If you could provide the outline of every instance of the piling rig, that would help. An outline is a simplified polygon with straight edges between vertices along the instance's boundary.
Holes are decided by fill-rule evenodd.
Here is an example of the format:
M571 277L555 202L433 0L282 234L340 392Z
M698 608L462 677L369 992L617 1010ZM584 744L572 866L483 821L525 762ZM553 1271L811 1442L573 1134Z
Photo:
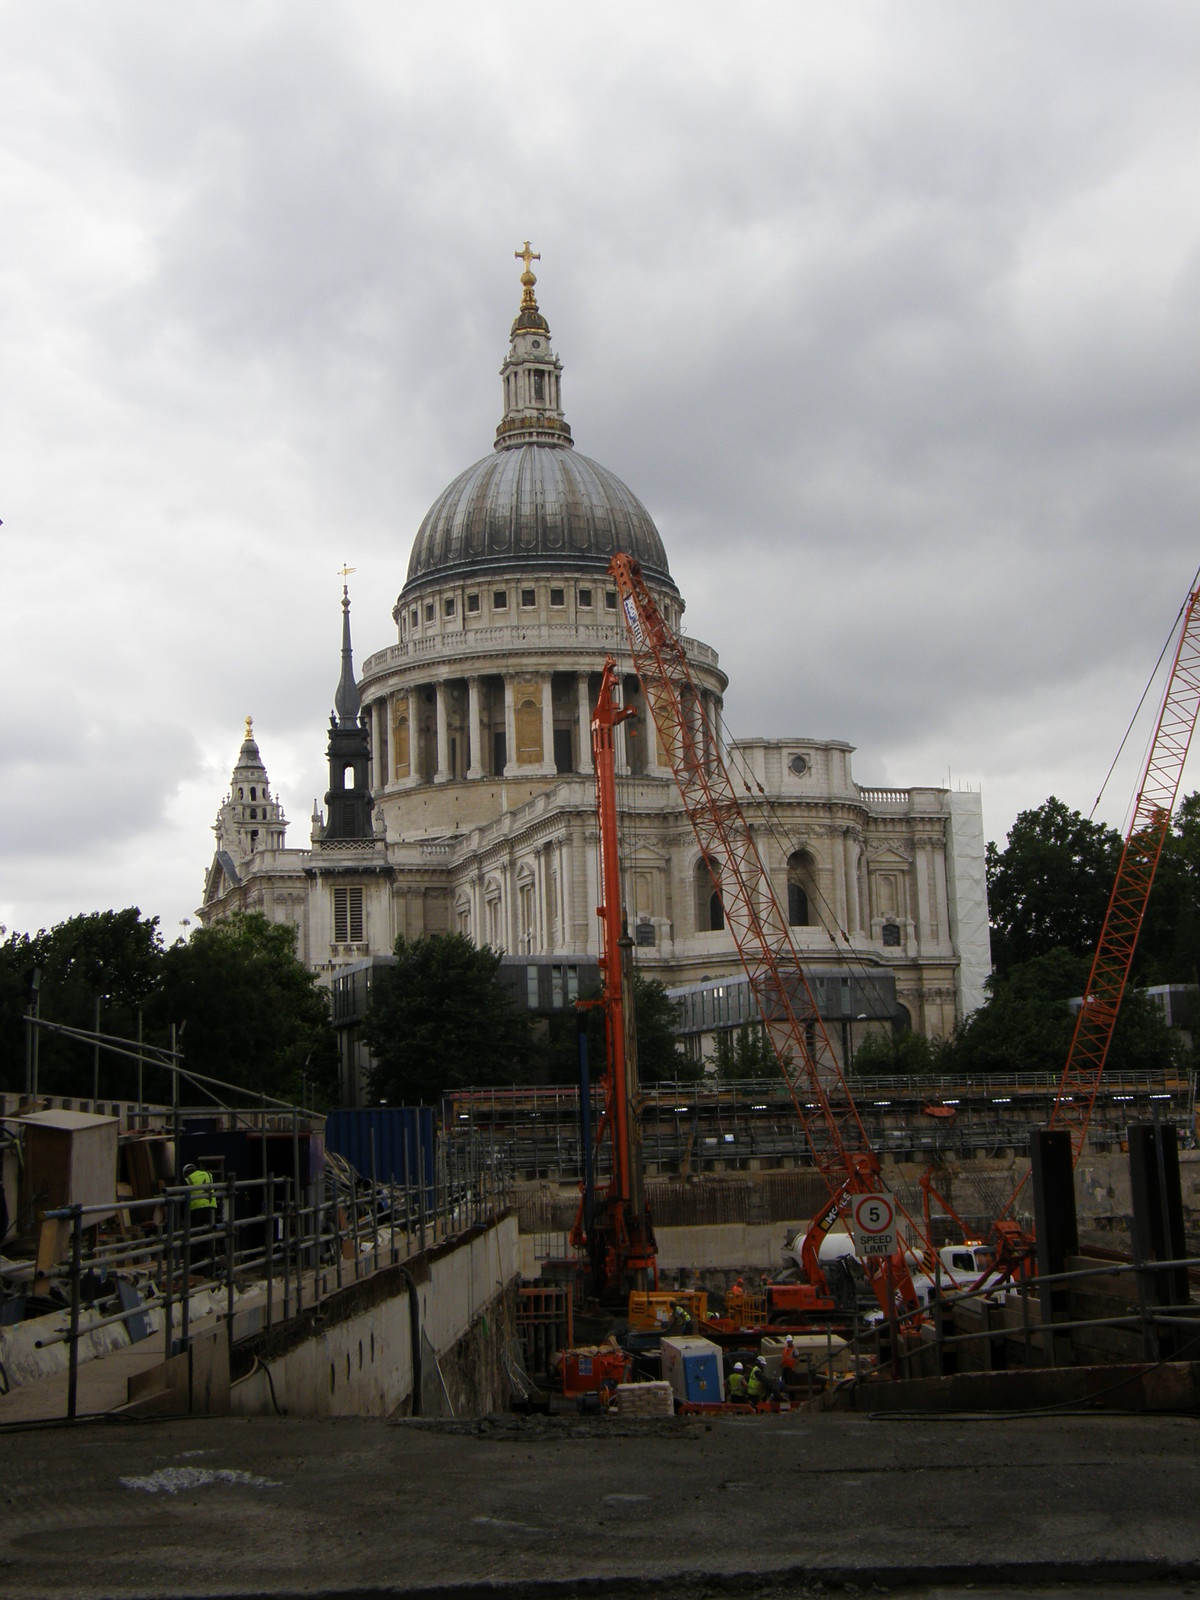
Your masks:
M621 706L615 660L607 657L591 726L599 845L601 902L596 909L600 922L602 991L599 999L580 1001L581 1104L585 1174L580 1204L570 1237L573 1247L587 1252L592 1290L599 1300L622 1301L630 1291L657 1287L656 1243L644 1192L632 978L632 944L622 906L618 837L614 740L614 729L635 714L633 708ZM604 1021L606 1059L602 1077L603 1109L593 1142L586 1122L590 1109L587 1057L586 1010L599 1007ZM594 1153L607 1137L611 1145L611 1177L599 1205L595 1202L592 1178Z

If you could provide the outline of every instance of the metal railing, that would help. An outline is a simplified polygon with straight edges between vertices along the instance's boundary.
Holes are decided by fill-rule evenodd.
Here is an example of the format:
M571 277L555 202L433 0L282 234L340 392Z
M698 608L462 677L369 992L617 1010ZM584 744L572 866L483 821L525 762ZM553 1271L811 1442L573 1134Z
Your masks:
M364 1178L337 1157L327 1158L326 1181L301 1190L290 1176L234 1177L204 1185L171 1185L154 1197L95 1205L74 1205L44 1212L44 1218L68 1228L65 1325L34 1341L37 1348L68 1344L66 1420L76 1421L83 1340L95 1331L124 1323L133 1343L152 1336L150 1321L158 1321L164 1363L189 1348L200 1320L224 1330L231 1358L243 1312L242 1334L268 1332L367 1276L412 1257L468 1229L491 1221L507 1207L510 1187L506 1168L478 1141L461 1141L454 1150L438 1144L432 1172L426 1173L421 1152L410 1184ZM135 1286L138 1300L104 1311L118 1281ZM123 1227L119 1238L103 1231L103 1225L117 1215ZM138 1317L147 1318L146 1331L134 1337ZM86 1299L101 1315L84 1317Z
M1059 1080L1051 1074L1037 1074L1024 1079L989 1077L969 1081L899 1077L851 1077L852 1090L873 1148L898 1160L1011 1153L1023 1148L1029 1132L1052 1104ZM687 1167L693 1173L778 1164L811 1165L811 1151L781 1079L730 1084L688 1082L647 1084L640 1094L642 1160L660 1172ZM511 1168L529 1178L577 1179L583 1174L578 1088L562 1085L464 1089L446 1098L447 1125L452 1138L469 1131L491 1137ZM1188 1075L1141 1072L1108 1076L1094 1110L1091 1144L1096 1150L1119 1143L1134 1114L1158 1114L1178 1127L1190 1143L1194 1117L1194 1087ZM600 1147L598 1176L606 1176L607 1146ZM944 1107L954 1115L924 1114L928 1105Z
M1185 1273L1191 1280L1200 1275L1200 1256L1177 1259L1095 1263L1055 1274L1029 1275L1000 1288L970 1286L948 1292L936 1281L931 1306L874 1319L867 1331L874 1342L877 1368L890 1362L894 1377L909 1377L932 1361L938 1375L946 1371L946 1357L983 1347L989 1358L964 1371L995 1371L990 1356L997 1343L1018 1345L1023 1356L1017 1370L1045 1368L1062 1369L1084 1364L1072 1359L1071 1334L1077 1347L1086 1349L1088 1332L1113 1329L1137 1335L1143 1363L1156 1364L1165 1359L1200 1359L1200 1301L1159 1300L1155 1281L1164 1274ZM1072 1316L1063 1301L1070 1293L1098 1280L1115 1280L1134 1277L1136 1300L1109 1315ZM983 1328L946 1332L959 1308L981 1316ZM990 1312L1012 1306L1014 1299L1019 1307L1019 1320L992 1321ZM855 1372L863 1329L861 1319L855 1319ZM1182 1329L1192 1335L1179 1346L1177 1337ZM926 1338L932 1315L933 1335ZM1092 1364L1113 1365L1111 1359ZM1164 1335L1176 1335L1169 1344Z

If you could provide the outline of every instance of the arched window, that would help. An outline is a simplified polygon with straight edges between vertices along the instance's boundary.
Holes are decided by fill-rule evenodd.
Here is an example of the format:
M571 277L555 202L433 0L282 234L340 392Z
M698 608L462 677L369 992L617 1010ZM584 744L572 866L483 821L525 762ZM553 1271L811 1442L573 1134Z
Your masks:
M696 864L695 873L696 927L699 932L721 932L725 926L724 912L718 888L719 870L714 874L703 857Z
M787 899L788 921L791 926L809 926L815 922L814 912L816 899L816 864L811 854L806 850L798 850L789 857L787 865Z

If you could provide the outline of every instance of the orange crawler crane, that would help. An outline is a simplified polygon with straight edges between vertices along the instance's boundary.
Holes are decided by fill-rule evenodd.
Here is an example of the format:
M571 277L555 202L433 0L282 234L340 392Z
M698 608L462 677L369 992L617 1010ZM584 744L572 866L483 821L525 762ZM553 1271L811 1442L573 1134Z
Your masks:
M884 1192L879 1159L871 1147L803 971L800 957L749 827L681 643L662 616L634 558L617 553L608 568L620 592L631 653L657 730L660 747L674 774L686 812L713 881L759 1011L830 1199L811 1229L802 1252L806 1283L797 1287L795 1311L822 1312L833 1305L818 1257L819 1242L857 1195ZM890 1256L867 1262L874 1291L885 1313L916 1307L916 1298L903 1247ZM896 1205L923 1254L934 1256L921 1224Z
M1160 857L1169 830L1187 756L1200 710L1200 586L1194 585L1180 613L1178 641L1112 891L1049 1123L1049 1129L1064 1129L1070 1133L1073 1166L1079 1162ZM1031 1256L1034 1240L1010 1214L1024 1185L1023 1179L993 1226L997 1270L1013 1273Z
M589 1100L586 1079L581 1084L581 1104L585 1119L585 1178L580 1206L570 1236L573 1247L586 1250L591 1263L593 1291L604 1299L622 1299L631 1291L657 1286L656 1244L644 1194L637 1095L637 1062L632 993L631 948L622 908L618 840L613 729L635 713L620 705L614 660L607 658L591 726L599 838L601 903L597 908L601 926L600 967L604 984L599 1001L579 1003L601 1007L605 1024L606 1063L602 1079L604 1108L594 1142L597 1148L607 1134L611 1142L611 1175L600 1210L592 1205L590 1176L592 1152L586 1121Z

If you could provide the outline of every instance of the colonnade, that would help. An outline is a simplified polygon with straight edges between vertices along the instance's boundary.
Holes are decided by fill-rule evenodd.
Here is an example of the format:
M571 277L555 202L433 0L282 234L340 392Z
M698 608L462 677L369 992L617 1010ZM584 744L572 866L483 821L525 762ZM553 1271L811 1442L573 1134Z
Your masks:
M598 672L525 671L518 673L474 673L414 682L368 702L372 791L377 794L395 784L415 786L421 783L556 775L555 729L562 733L564 713L570 716L571 750L569 771L586 776L592 773L591 719ZM635 753L630 747L628 726L622 723L615 731L614 744L618 774L644 773L666 777L671 771L660 763L656 733L647 707L636 732L643 745ZM713 691L701 690L710 728L719 740L721 701ZM432 752L422 734L431 694L433 699ZM498 767L495 734L503 732L503 764ZM462 703L461 685L465 685L465 717L454 706ZM574 678L574 693L564 692L564 679ZM451 748L456 737L466 738L463 750ZM530 734L539 721L541 735L535 743ZM495 697L502 685L502 716ZM698 723L698 711L692 705L687 712ZM556 716L555 679L560 685Z

